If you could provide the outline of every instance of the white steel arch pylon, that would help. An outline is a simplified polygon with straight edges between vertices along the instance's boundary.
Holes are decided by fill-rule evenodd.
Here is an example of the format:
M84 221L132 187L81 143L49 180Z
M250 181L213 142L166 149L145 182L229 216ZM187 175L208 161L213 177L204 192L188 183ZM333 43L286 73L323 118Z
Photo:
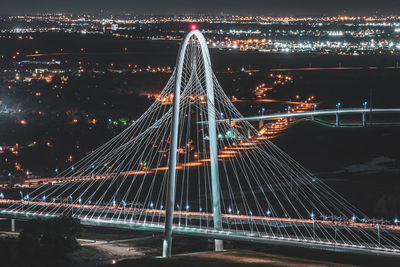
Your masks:
M166 208L165 235L163 243L163 257L167 257L171 256L172 246L172 237L173 217L175 201L176 171L177 154L179 123L179 110L182 81L182 77L183 67L188 45L192 38L195 37L200 46L203 63L207 98L208 119L210 159L210 166L212 186L212 202L214 225L214 230L222 230L221 208L220 199L220 189L218 165L217 139L215 113L213 76L210 57L207 43L202 33L197 29L189 32L185 37L181 45L177 61L172 113L171 144L170 149L169 172L169 177L167 189ZM223 241L215 239L215 251L223 251Z

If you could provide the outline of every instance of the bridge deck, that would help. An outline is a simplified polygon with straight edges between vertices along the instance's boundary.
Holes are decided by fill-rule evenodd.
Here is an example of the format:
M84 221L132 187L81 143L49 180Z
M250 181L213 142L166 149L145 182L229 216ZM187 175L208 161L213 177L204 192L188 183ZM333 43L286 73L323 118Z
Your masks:
M317 240L309 238L301 238L290 236L283 236L274 234L262 233L257 233L249 231L238 231L233 229L227 230L215 230L211 228L201 228L194 226L180 226L174 223L173 228L173 234L202 237L225 240L244 241L265 244L293 246L342 252L347 252L363 254L372 254L376 255L400 257L400 250L387 247L379 247L372 245L362 245L345 243L338 241L322 240L324 239ZM135 230L135 231L164 232L164 223L115 219L99 218L88 218L84 216L77 216L83 225ZM12 211L8 211L3 208L0 212L0 216L7 218L11 218L23 220L40 219L46 219L59 216L62 214L35 213Z
M83 225L97 226L155 232L164 232L164 228L165 210L132 208L124 208L117 206L102 206L86 205L66 203L40 202L13 200L0 200L0 205L24 205L25 208L31 206L35 207L40 209L30 211L14 209L12 210L6 208L0 209L0 217L26 220L44 218L50 218L60 216L68 209L78 209L81 211L87 211L74 216L79 219ZM268 232L248 229L239 230L232 228L220 230L215 230L211 227L202 226L185 224L181 224L179 219L179 223L175 223L173 229L173 234L178 234L219 239L245 241L260 243L295 246L361 253L370 253L384 255L400 256L400 250L387 247L365 244L360 244L355 242L347 243L337 240L329 240L322 238L278 234L279 231L272 231ZM314 224L319 227L332 228L343 228L363 229L377 231L377 225L370 223L360 223L353 221L340 222L328 220L294 219L286 218L266 217L232 214L222 214L224 223L246 223L250 225L265 224L272 228L287 227L294 225L301 226ZM213 217L212 213L181 211L174 211L175 218L180 218L189 220L203 220L212 221ZM400 232L400 226L394 225L380 225L380 230L386 230ZM40 208L49 207L57 208L57 210L51 213L41 211ZM158 215L162 220L154 221L148 219ZM98 212L88 213L96 208ZM107 213L108 217L100 216Z
M367 108L351 108L347 109L332 109L301 112L280 113L272 114L255 116L238 118L232 118L228 120L218 120L218 122L231 121L231 122L240 121L255 121L271 119L280 118L301 117L322 116L326 116L340 114L361 114L366 113L364 114L376 113L385 114L396 113L400 113L400 108L395 108L381 109L375 108L371 109Z

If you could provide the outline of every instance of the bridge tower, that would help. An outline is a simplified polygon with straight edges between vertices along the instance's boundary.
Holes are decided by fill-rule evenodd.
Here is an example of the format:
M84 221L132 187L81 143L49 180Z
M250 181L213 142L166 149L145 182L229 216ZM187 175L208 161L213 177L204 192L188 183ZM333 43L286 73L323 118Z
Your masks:
M200 31L195 29L189 32L185 37L181 45L177 61L173 102L172 113L172 120L169 168L169 177L167 189L166 211L165 232L165 236L163 242L163 257L170 257L172 248L173 217L175 202L176 171L179 125L179 110L183 68L188 45L195 38L199 45L201 50L201 54L203 62L205 84L207 95L207 100L209 135L210 165L211 174L213 219L214 221L214 229L218 230L222 230L221 208L220 199L220 189L218 163L217 138L216 129L214 98L214 91L213 76L209 52L205 38ZM223 251L223 241L215 239L215 251Z

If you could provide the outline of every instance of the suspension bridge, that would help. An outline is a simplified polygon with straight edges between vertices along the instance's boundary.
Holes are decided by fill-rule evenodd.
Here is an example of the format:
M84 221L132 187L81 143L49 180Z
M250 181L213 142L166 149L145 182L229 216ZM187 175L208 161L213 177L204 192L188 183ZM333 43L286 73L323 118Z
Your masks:
M200 30L192 30L184 37L179 52L175 69L160 96L138 120L119 134L54 178L55 183L47 183L35 188L24 189L19 192L10 190L0 195L0 217L27 220L38 218L49 218L66 215L80 219L81 224L164 233L163 256L170 257L172 250L172 236L176 234L211 238L215 240L215 250L223 251L223 240L236 240L269 244L275 244L361 253L400 256L400 230L396 221L390 224L377 223L369 218L268 140L257 136L258 131L243 117L223 91L212 70L210 57L206 41ZM223 118L235 118L235 123Z

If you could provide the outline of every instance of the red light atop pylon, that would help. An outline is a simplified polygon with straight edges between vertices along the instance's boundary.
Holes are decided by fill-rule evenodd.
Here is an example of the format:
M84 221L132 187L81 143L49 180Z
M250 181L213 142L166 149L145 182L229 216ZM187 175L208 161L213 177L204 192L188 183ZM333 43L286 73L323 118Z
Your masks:
M195 24L191 24L190 27L191 30L195 30L199 27Z

